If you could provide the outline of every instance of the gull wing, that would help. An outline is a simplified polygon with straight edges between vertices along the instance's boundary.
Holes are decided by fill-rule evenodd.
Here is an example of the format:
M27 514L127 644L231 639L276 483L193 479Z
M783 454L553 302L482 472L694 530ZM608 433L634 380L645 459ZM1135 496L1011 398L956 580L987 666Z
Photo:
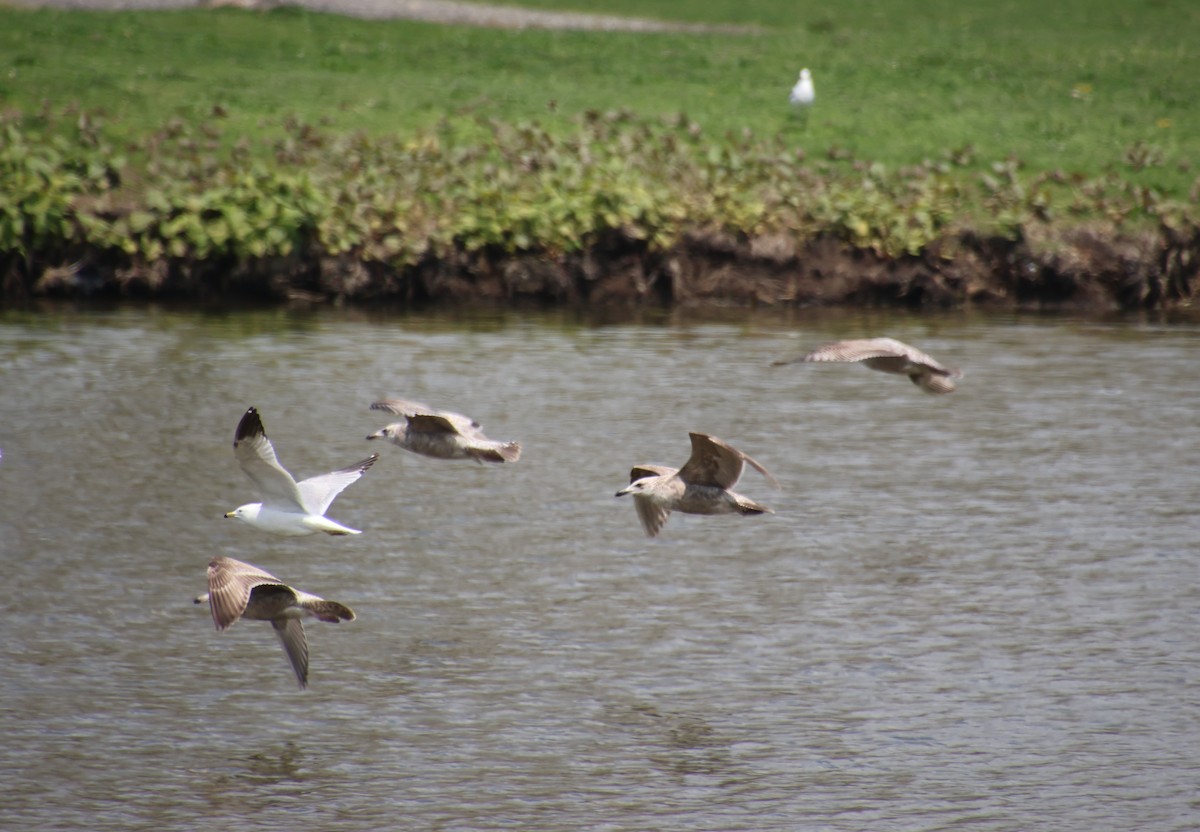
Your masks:
M387 398L373 402L369 409L382 411L401 416L407 416L422 413L432 413L436 411L424 403L396 398Z
M752 458L716 437L691 431L692 454L679 473L680 478L689 483L715 486L726 489L732 488L742 476L743 463L747 463L766 478L775 488L779 487L776 479L766 468Z
M259 413L255 407L250 407L239 422L235 435L234 446L235 457L243 470L259 487L263 494L265 504L281 504L289 508L302 508L301 495L295 480L279 463L272 444L266 435Z
M642 495L636 493L632 495L637 516L645 532L648 537L656 537L671 514L671 510ZM647 477L670 477L678 473L677 469L672 467L654 464L640 464L633 467L630 473L630 482L632 483Z
M348 486L359 479L379 458L379 454L375 454L350 466L325 474L306 479L297 484L300 497L300 505L308 513L323 516L335 498Z
M803 357L804 362L855 362L873 359L893 360L897 362L896 370L903 372L903 364L908 363L922 366L933 372L946 376L959 377L962 371L946 367L929 355L903 342L887 337L856 339L833 342L822 346Z
M679 472L676 468L654 464L643 464L636 465L631 469L630 478L631 483L646 477L661 476L672 476Z
M474 431L480 430L481 426L478 422L465 415L449 411L440 411L419 402L395 398L385 398L370 404L370 410L378 410L405 417L424 415L440 416L453 424L455 431L467 435Z
M209 590L207 598L215 625L218 630L226 629L235 623L246 610L252 591L257 587L267 585L291 589L272 575L257 567L226 557L218 557L211 560L207 570L207 578Z
M728 489L734 486L742 474L743 464L741 454L716 437L691 431L692 454L679 472L679 477L690 484L707 485Z
M642 495L634 494L634 506L640 522L645 532L648 537L656 537L669 518L671 510L657 503Z
M309 662L309 654L305 630L301 618L284 617L271 620L272 625L293 668L301 688L306 688Z
M457 424L445 414L419 413L407 416L409 429L418 433L431 433L467 435L473 435L478 430L467 427L467 431L462 430L462 423Z
M771 472L755 459L744 453L740 452L742 460L763 476L773 488L779 489L780 485L778 481Z

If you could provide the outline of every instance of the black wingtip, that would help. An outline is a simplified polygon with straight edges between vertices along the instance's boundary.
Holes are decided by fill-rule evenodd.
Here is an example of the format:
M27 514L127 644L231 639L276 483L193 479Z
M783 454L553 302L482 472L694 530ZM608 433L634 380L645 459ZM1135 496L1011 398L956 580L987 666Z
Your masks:
M234 446L243 439L259 435L266 436L265 431L257 407L251 406L246 411L239 422L235 435Z

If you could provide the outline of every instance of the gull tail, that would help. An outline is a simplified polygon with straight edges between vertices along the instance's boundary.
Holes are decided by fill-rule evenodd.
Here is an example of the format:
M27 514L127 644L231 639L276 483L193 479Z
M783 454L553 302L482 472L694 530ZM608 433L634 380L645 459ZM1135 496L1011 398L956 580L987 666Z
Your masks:
M739 494L732 494L735 506L738 512L743 515L758 515L766 513L774 513L772 509L762 504L756 502Z
M496 442L491 446L484 448L474 449L468 452L477 462L491 462L495 463L514 462L520 458L521 449L519 442Z
M913 383L924 392L935 395L953 393L956 388L956 384L953 380L954 376L948 376L931 373L909 376Z
M322 599L316 599L305 604L305 608L315 617L324 622L331 623L337 623L341 621L352 621L356 619L356 615L353 610L342 604Z

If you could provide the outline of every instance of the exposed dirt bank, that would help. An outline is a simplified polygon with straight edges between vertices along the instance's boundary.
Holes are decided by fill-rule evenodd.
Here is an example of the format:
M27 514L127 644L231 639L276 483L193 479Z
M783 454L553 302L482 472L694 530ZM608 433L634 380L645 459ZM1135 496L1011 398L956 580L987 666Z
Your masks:
M638 241L614 237L583 252L560 256L475 253L426 260L403 270L346 257L300 256L244 262L212 261L164 261L136 266L83 260L69 266L29 272L24 263L6 263L3 295L10 301L39 296L215 299L249 297L356 303L444 304L525 300L557 305L896 306L915 308L950 308L971 305L993 308L1170 309L1189 307L1200 300L1200 230L1182 236L1167 229L1138 236L1108 234L1099 229L1076 229L1059 236L1037 229L1016 240L963 232L941 239L921 256L887 260L833 239L817 239L800 246L785 235L747 239L720 233L693 233L667 252L652 252Z

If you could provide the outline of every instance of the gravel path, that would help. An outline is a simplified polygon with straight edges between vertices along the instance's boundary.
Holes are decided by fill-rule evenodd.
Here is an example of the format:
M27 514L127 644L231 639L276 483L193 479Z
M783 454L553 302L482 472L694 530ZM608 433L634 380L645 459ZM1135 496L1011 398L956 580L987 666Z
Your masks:
M14 0L19 5L99 10L170 9L225 5L255 8L267 8L280 5L298 5L312 10L369 19L399 18L445 24L470 25L511 29L534 28L641 32L732 33L750 34L760 30L746 26L695 24L560 11L542 11L513 7L444 0L289 0L282 2L275 0L183 0Z

